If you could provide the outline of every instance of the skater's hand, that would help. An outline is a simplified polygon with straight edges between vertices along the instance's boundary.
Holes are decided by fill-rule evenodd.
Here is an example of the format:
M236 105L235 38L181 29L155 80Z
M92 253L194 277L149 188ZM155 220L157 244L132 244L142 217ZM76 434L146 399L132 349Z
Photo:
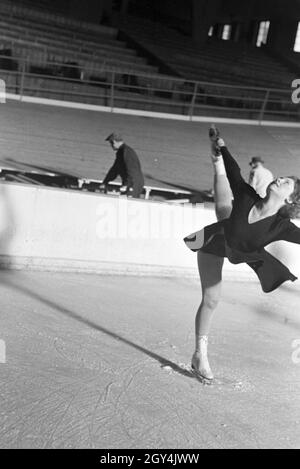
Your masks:
M218 148L220 148L226 145L224 140L222 138L218 138L216 143Z
M225 144L224 140L220 137L220 133L217 127L213 124L212 125L209 130L209 137L212 143L212 145L214 144L215 146L221 148L219 147L225 146Z
M217 159L221 156L221 152L219 147L215 142L211 142L211 156L214 162L215 159Z

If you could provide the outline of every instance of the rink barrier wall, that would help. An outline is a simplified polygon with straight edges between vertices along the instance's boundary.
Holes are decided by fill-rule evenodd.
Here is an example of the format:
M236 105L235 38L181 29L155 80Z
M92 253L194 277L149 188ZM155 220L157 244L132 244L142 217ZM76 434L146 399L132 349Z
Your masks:
M181 205L140 200L131 200L127 198L60 189L1 182L0 187L0 264L2 269L26 269L68 272L93 273L109 275L141 275L198 278L197 256L186 247L183 240L185 236L215 221L214 211L201 203L195 207L190 204ZM257 281L255 275L246 264L232 265L226 259L224 267L224 278L249 281ZM275 250L283 252L293 272L300 277L300 246L289 243L277 244Z

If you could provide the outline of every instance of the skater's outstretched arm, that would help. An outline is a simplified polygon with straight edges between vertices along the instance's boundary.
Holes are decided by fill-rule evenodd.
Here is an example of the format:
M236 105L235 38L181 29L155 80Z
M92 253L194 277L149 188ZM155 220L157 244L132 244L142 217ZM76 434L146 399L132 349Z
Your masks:
M287 228L283 235L283 236L280 237L280 239L294 243L299 244L300 244L300 228L298 227L293 223L290 220L286 222L287 224Z

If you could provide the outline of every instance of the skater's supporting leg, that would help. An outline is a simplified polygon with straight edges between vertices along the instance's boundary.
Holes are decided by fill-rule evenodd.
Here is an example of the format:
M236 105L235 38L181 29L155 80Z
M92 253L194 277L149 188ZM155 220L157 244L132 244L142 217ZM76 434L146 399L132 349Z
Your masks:
M202 289L202 300L195 319L195 352L192 359L192 366L199 376L205 379L210 380L214 378L210 368L207 356L207 348L208 336L210 331L213 315L219 301L221 292L222 270L224 259L211 254L198 251L198 265Z

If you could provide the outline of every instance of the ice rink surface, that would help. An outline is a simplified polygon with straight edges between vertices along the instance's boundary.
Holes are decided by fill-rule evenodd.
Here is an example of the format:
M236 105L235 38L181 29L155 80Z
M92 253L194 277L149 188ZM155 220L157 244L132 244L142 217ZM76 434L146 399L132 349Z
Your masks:
M2 272L0 286L1 303L0 338L6 344L6 355L0 364L0 448L7 448L250 448L300 448L300 354L297 350L300 346L300 284L291 284L271 294L263 294L256 283L223 282L223 299L216 314L210 343L209 356L216 379L213 385L203 385L190 374L189 366L194 344L194 317L202 293L196 280L162 278L120 277L42 272Z

